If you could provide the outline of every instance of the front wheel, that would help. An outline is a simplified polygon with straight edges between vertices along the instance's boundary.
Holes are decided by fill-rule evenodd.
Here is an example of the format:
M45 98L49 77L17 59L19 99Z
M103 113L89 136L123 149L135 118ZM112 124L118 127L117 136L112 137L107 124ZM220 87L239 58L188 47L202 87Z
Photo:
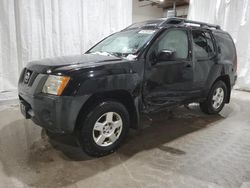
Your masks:
M223 108L225 104L225 102L228 92L227 93L227 88L224 82L222 81L217 81L212 87L206 100L206 101L200 103L200 107L202 111L208 114L216 114L220 112Z
M125 138L129 129L129 115L127 110L124 105L118 102L114 101L107 101L101 103L88 113L88 115L82 118L79 123L80 123L81 129L80 133L79 138L82 148L87 154L91 156L98 157L106 155L115 151L120 145Z

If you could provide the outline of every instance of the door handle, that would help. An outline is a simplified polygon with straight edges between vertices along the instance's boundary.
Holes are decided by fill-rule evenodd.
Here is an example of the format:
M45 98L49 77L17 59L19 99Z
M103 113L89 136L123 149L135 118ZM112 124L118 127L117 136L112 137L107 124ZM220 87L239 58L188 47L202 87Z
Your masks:
M183 67L190 68L192 67L192 62L188 61L181 61L181 62L183 65Z
M192 67L191 63L187 63L186 66L187 68L191 68Z

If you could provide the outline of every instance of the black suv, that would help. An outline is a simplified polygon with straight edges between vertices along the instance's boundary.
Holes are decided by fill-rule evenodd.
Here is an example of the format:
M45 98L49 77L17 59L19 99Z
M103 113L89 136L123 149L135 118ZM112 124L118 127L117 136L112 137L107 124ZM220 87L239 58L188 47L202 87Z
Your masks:
M221 111L225 103L229 103L231 90L236 80L237 59L235 46L232 39L228 33L221 30L219 26L177 18L168 18L148 21L134 24L104 39L82 55L61 57L30 62L21 74L18 85L21 110L27 119L31 118L36 123L50 132L65 133L76 133L83 149L88 154L94 156L101 156L112 152L117 149L126 136L129 128L138 128L141 124L141 116L189 103L198 102L203 112L210 114L215 114Z

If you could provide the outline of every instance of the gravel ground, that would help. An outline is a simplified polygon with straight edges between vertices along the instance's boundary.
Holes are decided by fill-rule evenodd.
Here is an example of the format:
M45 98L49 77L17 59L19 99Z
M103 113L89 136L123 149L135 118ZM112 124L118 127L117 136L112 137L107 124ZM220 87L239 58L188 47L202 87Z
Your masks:
M250 187L250 93L234 91L231 102L219 115L208 116L200 112L197 105L190 105L189 108L181 107L174 110L172 114L164 113L153 116L153 122L145 121L145 128L138 131L131 131L127 140L117 152L108 156L100 158L90 158L82 152L74 138L69 135L64 136L54 135L49 139L41 128L35 125L29 120L24 120L16 104L7 105L1 104L5 108L0 108L0 187L8 188L17 187L89 187L173 187L181 188L208 187L219 187L232 188L237 187L246 188Z

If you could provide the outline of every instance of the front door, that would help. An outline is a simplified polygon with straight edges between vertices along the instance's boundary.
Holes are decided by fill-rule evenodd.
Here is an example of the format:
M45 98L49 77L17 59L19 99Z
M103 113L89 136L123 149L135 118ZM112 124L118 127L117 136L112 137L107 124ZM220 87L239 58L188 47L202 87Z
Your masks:
M171 106L180 104L187 100L191 98L195 95L195 91L193 89L193 64L192 59L190 35L188 30L181 28L166 29L156 40L149 50L146 56L146 61L143 94L143 99L146 105L145 112L157 111ZM159 58L159 53L164 52L173 52L170 58Z

